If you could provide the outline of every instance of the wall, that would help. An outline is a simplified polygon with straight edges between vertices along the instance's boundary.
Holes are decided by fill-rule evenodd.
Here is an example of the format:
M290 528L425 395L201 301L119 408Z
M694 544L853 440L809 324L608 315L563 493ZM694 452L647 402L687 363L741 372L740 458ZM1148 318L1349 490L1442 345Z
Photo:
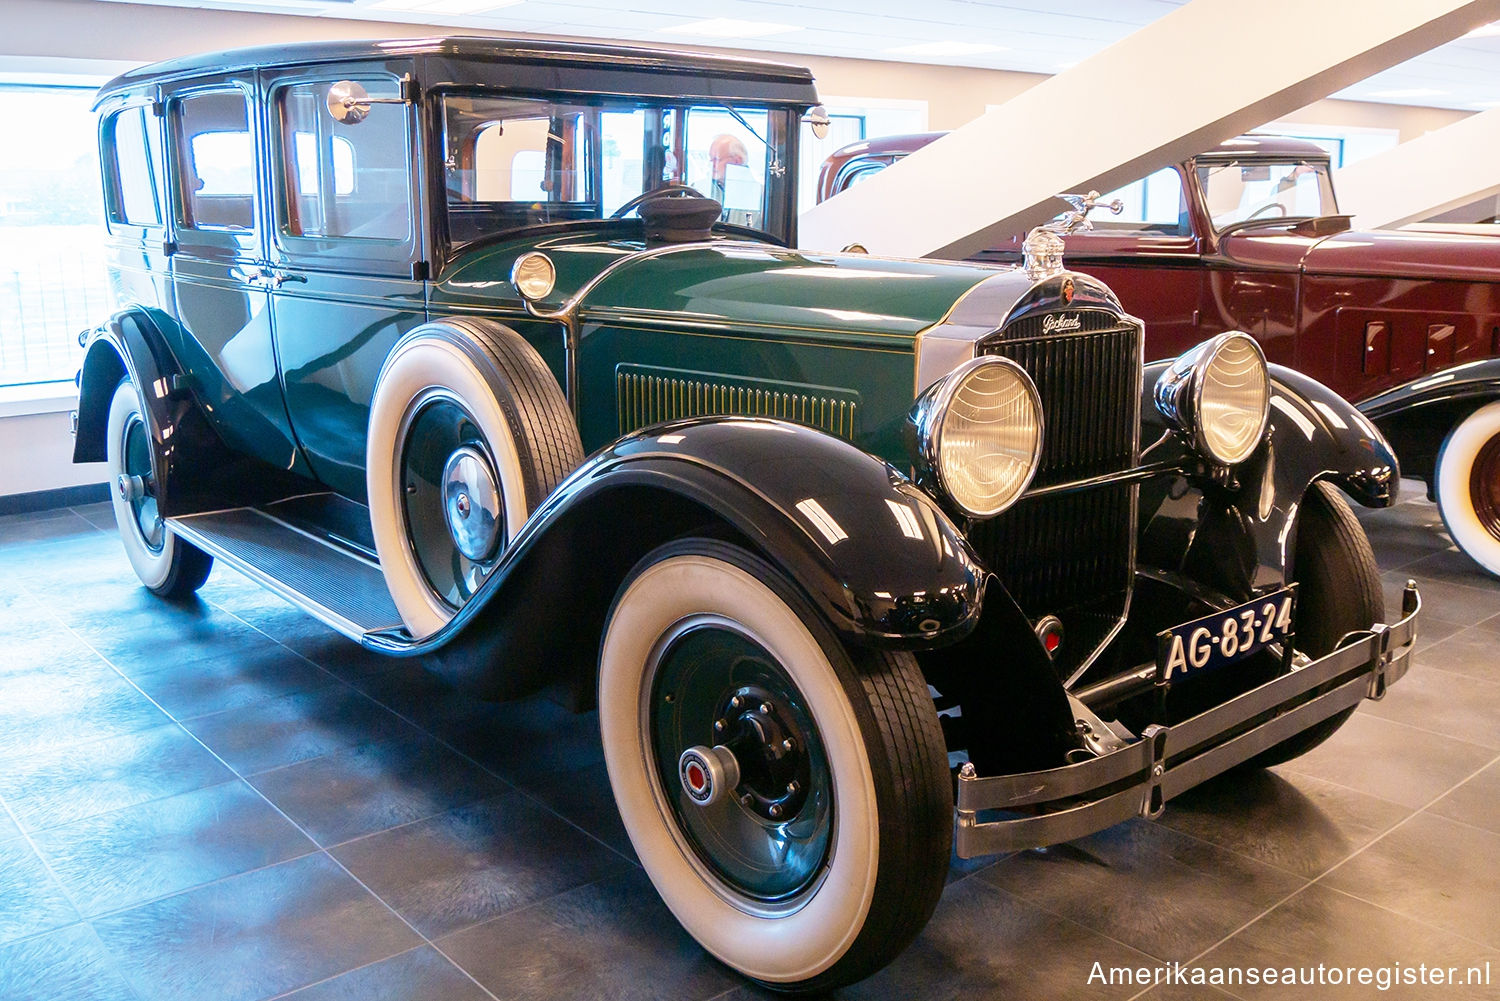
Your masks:
M424 29L410 24L76 0L2 0L4 30L0 34L0 79L45 72L103 79L133 65L214 49L295 40L420 36ZM928 101L928 129L956 128L1045 78L1037 74L862 60L787 55L782 59L811 66L823 94L854 97ZM11 417L0 407L0 495L89 482L103 476L97 467L73 467L65 461L71 446L66 413ZM1461 118L1465 113L1435 109L1325 100L1282 119L1307 123L1399 128L1402 141ZM742 55L764 58L766 53L745 51Z

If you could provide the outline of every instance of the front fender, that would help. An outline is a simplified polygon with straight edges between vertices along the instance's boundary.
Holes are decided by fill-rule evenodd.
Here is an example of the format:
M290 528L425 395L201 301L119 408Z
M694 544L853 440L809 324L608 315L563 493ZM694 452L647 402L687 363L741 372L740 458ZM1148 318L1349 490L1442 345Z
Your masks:
M369 635L365 644L398 655L433 653L454 679L494 695L532 687L561 656L591 669L610 603L629 568L654 546L686 533L728 534L766 556L797 583L846 642L921 649L957 641L977 624L986 575L963 535L934 502L890 465L842 440L809 428L775 420L728 417L675 422L629 436L590 457L532 516L498 567L447 627L419 642L399 631Z
M1147 434L1162 436L1145 454L1146 461L1176 464L1182 472L1142 486L1140 558L1143 565L1186 575L1238 600L1247 600L1257 592L1286 582L1292 562L1293 529L1302 497L1314 481L1329 479L1365 507L1387 507L1395 501L1400 475L1395 453L1380 431L1358 409L1315 380L1280 365L1271 365L1272 395L1266 438L1253 456L1234 470L1232 481L1215 480L1204 461L1179 434L1169 433L1150 398L1154 382L1170 361L1146 366L1142 411Z
M1457 366L1435 374L1427 375L1386 391L1359 404L1359 410L1385 434L1401 457L1408 473L1432 483L1438 453L1449 432L1473 411L1493 400L1500 399L1500 358L1488 358Z

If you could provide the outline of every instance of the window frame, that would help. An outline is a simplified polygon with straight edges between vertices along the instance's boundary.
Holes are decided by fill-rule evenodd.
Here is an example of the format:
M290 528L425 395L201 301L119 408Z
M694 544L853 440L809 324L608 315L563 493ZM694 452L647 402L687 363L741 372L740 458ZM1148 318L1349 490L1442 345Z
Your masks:
M127 95L122 104L113 104L99 109L98 138L103 195L104 225L110 235L143 238L155 234L164 234L168 226L170 210L165 174L166 140L163 129L162 105L155 100L154 94ZM118 146L118 121L121 116L134 111L142 115L143 132L146 142L146 156L157 220L154 224L132 222L126 217L124 191L119 165ZM153 132L156 138L155 146L150 142Z
M424 210L420 100L400 105L404 110L406 186L409 214L408 236L402 240L365 237L293 235L285 230L290 217L290 184L297 183L295 140L290 141L281 96L295 86L324 85L350 79L367 85L373 80L394 85L398 92L414 67L408 62L381 62L340 63L275 69L261 73L262 110L266 140L265 161L269 172L267 225L270 262L275 266L305 270L363 274L384 277L418 277L425 269L428 227ZM356 179L358 170L358 149L354 149Z
M172 238L178 254L236 261L260 261L262 257L264 171L257 98L253 75L223 74L182 81L162 94L165 136L164 155L167 173ZM181 105L197 97L236 91L245 101L253 162L251 227L247 229L192 224L186 221L187 209L183 184L180 115Z

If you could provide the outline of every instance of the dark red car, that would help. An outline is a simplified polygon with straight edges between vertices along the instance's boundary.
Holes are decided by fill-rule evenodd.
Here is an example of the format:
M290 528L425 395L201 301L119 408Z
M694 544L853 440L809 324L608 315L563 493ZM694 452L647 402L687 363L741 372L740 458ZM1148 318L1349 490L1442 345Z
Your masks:
M1242 136L1106 195L1124 202L1121 213L1095 215L1092 229L1067 237L1067 266L1096 276L1120 292L1124 307L1146 321L1148 357L1168 357L1227 329L1248 331L1260 342L1269 360L1296 368L1342 393L1394 443L1406 474L1424 479L1456 543L1487 570L1500 576L1500 238L1400 231L1354 232L1335 202L1329 154L1312 142L1271 136ZM821 202L940 137L942 133L887 137L846 146L824 162L818 186ZM972 259L1003 264L1020 262L1022 233ZM1307 413L1308 422L1328 421L1330 415Z

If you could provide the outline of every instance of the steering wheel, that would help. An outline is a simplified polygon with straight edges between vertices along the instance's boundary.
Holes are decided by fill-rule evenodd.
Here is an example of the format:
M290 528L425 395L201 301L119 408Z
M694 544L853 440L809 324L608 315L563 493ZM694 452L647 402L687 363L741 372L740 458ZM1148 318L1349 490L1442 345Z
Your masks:
M610 219L619 219L623 218L642 203L656 196L690 195L702 198L706 197L696 189L686 184L675 182L671 182L640 194L626 201L610 215Z
M1271 201L1260 207L1244 218L1247 220L1255 219L1267 214L1269 210L1275 209L1278 215L1284 218L1287 214L1287 208L1278 201Z

